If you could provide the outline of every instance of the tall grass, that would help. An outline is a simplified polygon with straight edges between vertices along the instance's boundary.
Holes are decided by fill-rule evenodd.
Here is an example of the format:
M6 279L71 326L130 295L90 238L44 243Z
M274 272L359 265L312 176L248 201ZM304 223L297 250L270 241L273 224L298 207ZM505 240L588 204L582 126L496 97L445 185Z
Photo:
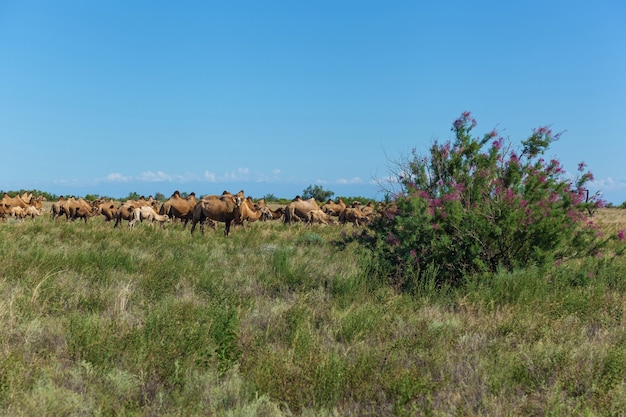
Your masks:
M545 269L532 269L472 278L461 288L436 288L433 279L417 282L412 292L400 294L374 277L363 276L361 265L367 261L355 245L340 251L329 242L351 228L254 223L246 230L236 227L228 238L211 230L193 236L179 224L169 224L163 229L140 224L132 230L93 219L86 224L37 218L32 221L0 223L0 410L2 416L58 415L317 415L619 415L626 407L626 280L626 260L607 262L597 259Z

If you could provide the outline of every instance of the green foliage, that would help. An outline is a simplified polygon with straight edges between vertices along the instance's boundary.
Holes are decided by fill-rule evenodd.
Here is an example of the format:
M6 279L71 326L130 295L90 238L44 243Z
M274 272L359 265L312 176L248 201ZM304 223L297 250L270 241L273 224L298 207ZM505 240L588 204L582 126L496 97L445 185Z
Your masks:
M519 149L512 149L495 130L478 139L470 134L476 123L467 111L453 123L454 142L432 144L428 156L419 156L414 149L411 157L398 163L400 192L395 195L393 207L368 225L368 230L358 237L372 255L374 261L372 272L386 277L398 288L410 290L427 268L436 267L438 283L460 284L469 275L536 266L546 266L556 261L598 253L606 241L597 238L597 228L586 216L603 203L595 196L589 198L585 186L593 177L582 162L579 166L579 177L574 181L568 178L557 159L546 161L543 157L550 144L560 136L545 127L535 129L530 137L522 141Z
M267 194L266 194L261 198L265 199L266 202L273 202L278 201L278 199L273 193L269 193Z
M328 190L324 190L321 185L310 185L304 189L301 197L304 199L316 198L314 199L319 202L326 201L334 195L334 192Z
M132 200L138 200L141 196L136 192L131 192L125 197L121 198L121 201Z

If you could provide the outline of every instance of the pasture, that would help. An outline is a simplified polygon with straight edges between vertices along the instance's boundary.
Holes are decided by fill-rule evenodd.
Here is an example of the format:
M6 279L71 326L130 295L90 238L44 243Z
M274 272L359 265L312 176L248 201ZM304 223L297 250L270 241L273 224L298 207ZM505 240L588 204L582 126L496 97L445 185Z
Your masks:
M531 269L472 279L460 288L435 288L427 281L413 294L400 293L361 271L366 257L353 243L341 251L330 242L356 230L352 225L285 225L278 221L252 223L247 230L236 226L226 238L222 228L192 235L178 222L150 228L146 223L115 228L100 216L85 222L51 221L48 214L33 219L0 221L0 416L126 415L131 416L217 415L221 416L452 415L621 415L626 406L626 259L593 258L541 270ZM594 217L609 234L626 228L626 209L601 209Z

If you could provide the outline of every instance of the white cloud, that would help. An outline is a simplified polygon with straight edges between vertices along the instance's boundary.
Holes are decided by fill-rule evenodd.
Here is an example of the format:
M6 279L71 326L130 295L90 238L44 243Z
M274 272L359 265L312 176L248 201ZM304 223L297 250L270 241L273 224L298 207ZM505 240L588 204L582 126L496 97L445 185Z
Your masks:
M610 177L603 179L597 179L589 183L589 189L599 189L609 191L623 190L626 189L626 180L616 180Z
M341 178L337 180L337 183L342 184L360 184L363 182L360 177L354 177L350 179L342 178Z
M139 176L138 180L145 182L159 182L172 181L173 178L169 175L162 171L152 172L154 171L145 171L147 172L142 172Z
M63 185L79 185L84 181L75 178L73 179L68 179L54 180L53 183Z
M217 182L217 178L215 174L211 172L207 171L206 170L203 174L202 178L207 181L213 183Z
M116 182L127 182L132 178L130 177L126 177L119 173L110 173L106 178L107 181Z
M180 183L193 182L197 181L211 183L245 182L264 183L275 183L281 181L289 183L310 183L308 179L296 178L286 179L282 177L282 171L277 168L264 172L253 171L249 168L245 167L240 167L232 171L223 173L217 173L206 170L202 173L171 174L161 170L151 171L153 170L144 171L134 176L129 176L116 172L108 174L102 181L107 182L128 183L132 182L145 183L171 183L176 182ZM348 185L364 184L366 183L359 175L351 178L340 178L335 181L319 178L311 183L323 185L333 184Z
M233 181L248 181L250 172L249 168L239 168L235 171L234 171L227 173L220 177L220 181L226 181L224 182Z

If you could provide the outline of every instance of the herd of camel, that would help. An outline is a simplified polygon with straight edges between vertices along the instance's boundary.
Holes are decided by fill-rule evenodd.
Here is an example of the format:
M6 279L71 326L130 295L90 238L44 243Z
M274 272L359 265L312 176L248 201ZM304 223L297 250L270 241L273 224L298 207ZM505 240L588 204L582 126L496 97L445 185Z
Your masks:
M367 223L377 210L373 204L363 205L356 201L348 205L340 198L336 202L331 199L320 205L314 198L304 200L299 195L285 206L271 209L262 198L257 201L245 196L243 190L235 194L225 191L220 195L207 195L197 199L194 192L183 198L177 190L162 204L151 196L147 199L143 196L137 200L129 200L119 203L112 199L88 201L82 198L68 197L61 197L50 205L50 215L53 220L64 217L69 221L83 219L86 223L90 217L102 215L106 221L114 221L114 228L126 220L131 228L138 222L148 221L150 224L159 223L162 227L165 222L180 221L186 226L191 220L191 234L199 223L202 232L207 224L216 230L220 222L225 224L224 234L229 235L231 225L245 225L258 220L262 221L281 220L285 223L303 222L307 224L320 224L351 223L356 226ZM43 215L45 198L25 192L12 198L5 192L0 203L0 220L9 217L21 219Z

